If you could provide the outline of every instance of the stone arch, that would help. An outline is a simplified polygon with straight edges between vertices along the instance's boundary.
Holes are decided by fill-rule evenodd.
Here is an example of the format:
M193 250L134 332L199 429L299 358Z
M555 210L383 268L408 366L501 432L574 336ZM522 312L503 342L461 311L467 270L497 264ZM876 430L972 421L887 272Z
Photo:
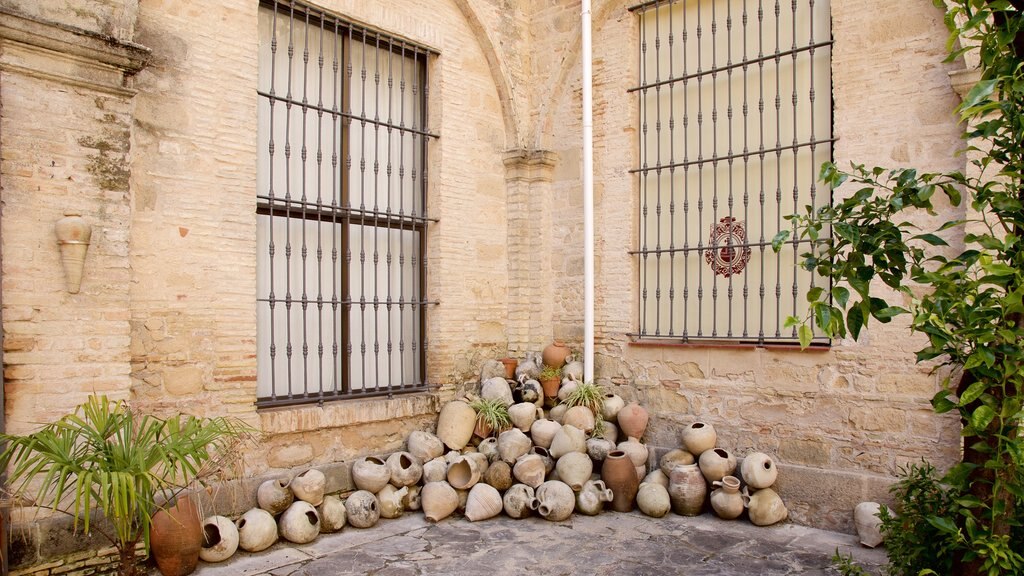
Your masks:
M499 97L506 135L506 149L513 149L522 147L518 116L513 97L514 88L509 80L509 75L485 27L468 0L452 0L463 15L480 48L484 55Z

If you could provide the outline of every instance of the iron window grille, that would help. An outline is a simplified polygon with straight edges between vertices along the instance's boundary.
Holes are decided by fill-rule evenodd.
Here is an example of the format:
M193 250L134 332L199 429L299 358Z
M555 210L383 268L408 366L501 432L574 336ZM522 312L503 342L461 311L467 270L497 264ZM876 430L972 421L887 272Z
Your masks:
M639 19L639 84L630 90L639 101L639 166L631 171L638 179L638 248L630 252L639 259L638 339L650 340L693 341L720 340L758 344L797 342L796 327L784 327L788 315L803 317L807 309L806 292L824 280L798 266L799 254L808 247L794 235L777 255L770 244L777 232L790 226L783 216L831 201L831 191L816 183L819 166L832 158L831 31L829 0L658 0L631 7ZM829 342L815 327L815 345Z
M262 1L259 10L259 29L257 233L258 406L276 406L419 391L426 388L426 233L427 146L435 136L427 125L427 61L432 52L407 40L349 22L337 16L295 1Z

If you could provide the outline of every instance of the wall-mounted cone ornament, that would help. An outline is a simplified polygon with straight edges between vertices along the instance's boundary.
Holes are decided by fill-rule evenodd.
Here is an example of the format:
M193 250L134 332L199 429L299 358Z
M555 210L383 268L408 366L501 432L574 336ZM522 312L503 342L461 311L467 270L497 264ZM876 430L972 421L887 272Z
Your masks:
M86 255L91 239L91 226L76 212L66 212L64 217L58 220L55 225L55 231L60 249L65 274L67 291L73 294L78 293L80 289Z

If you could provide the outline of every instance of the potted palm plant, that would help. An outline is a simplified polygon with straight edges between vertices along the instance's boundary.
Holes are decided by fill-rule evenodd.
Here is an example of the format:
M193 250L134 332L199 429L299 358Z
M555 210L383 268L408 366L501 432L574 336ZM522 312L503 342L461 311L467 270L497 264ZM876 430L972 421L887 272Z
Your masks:
M71 414L28 435L0 435L4 448L0 455L0 469L8 471L8 489L14 499L72 516L76 531L80 526L86 534L93 530L110 540L119 555L119 575L134 576L141 573L137 563L136 548L141 541L149 552L154 513L164 509L182 508L176 500L187 487L193 487L219 469L238 439L250 432L250 428L236 419L178 415L164 419L133 412L125 401L110 400L105 396L91 396ZM110 527L101 528L96 520L96 511L106 518Z

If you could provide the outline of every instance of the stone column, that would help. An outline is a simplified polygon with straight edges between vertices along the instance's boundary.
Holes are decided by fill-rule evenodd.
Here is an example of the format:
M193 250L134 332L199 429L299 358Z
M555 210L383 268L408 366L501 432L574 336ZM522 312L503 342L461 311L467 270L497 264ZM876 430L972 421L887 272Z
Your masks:
M552 217L552 181L557 155L551 151L528 149L516 149L505 153L508 222L507 226L509 303L508 342L510 353L519 355L528 351L541 349L552 336L553 282L550 250Z

